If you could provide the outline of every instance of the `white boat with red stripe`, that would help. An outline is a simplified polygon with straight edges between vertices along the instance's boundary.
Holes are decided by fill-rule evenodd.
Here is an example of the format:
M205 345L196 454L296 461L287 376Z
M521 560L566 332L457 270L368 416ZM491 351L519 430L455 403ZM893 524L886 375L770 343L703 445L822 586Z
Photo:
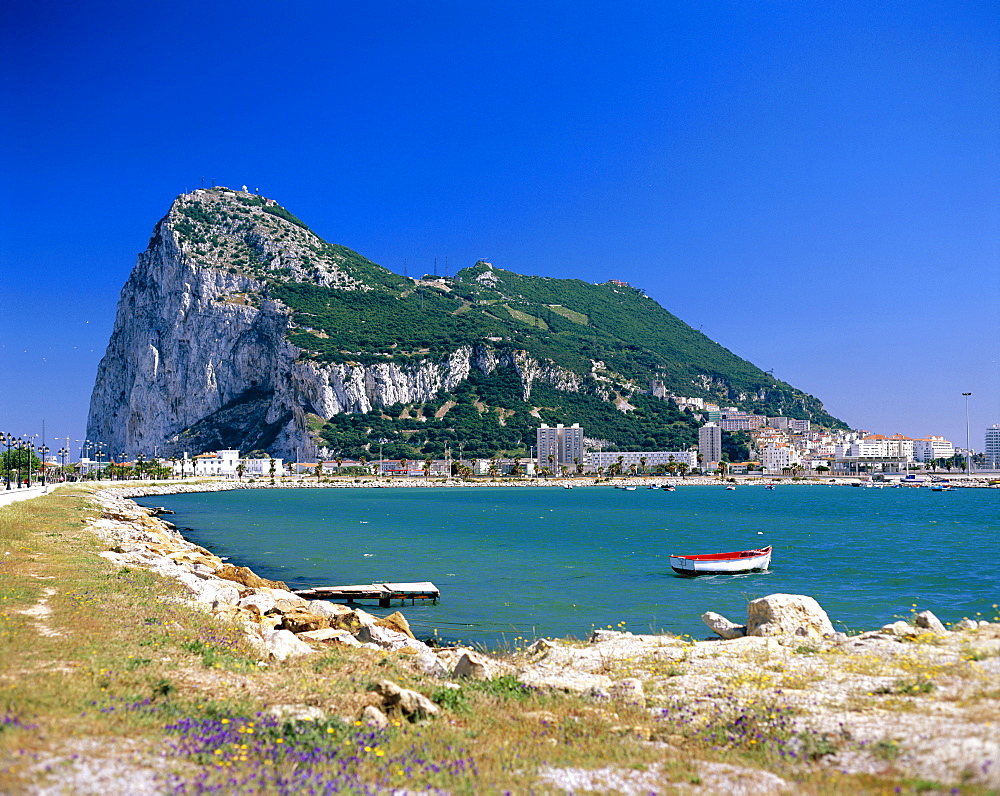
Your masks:
M712 554L688 555L670 555L671 568L680 575L691 576L710 574L731 574L768 569L772 553L772 546L758 549Z

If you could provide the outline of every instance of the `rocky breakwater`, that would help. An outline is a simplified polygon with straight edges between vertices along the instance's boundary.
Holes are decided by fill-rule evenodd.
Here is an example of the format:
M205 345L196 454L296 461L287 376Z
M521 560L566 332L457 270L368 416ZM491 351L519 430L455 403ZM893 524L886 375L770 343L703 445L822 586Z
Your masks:
M94 497L101 509L101 517L90 521L90 527L111 549L101 553L102 557L120 566L142 567L181 584L191 604L239 625L264 658L280 661L313 652L317 645L336 644L373 649L402 651L415 656L429 671L441 671L440 663L427 646L414 638L404 617L399 613L380 618L359 609L317 600L308 601L291 592L284 583L261 578L248 568L229 564L207 550L184 539L172 525L156 517L157 510L138 506L126 497L134 491L103 490Z

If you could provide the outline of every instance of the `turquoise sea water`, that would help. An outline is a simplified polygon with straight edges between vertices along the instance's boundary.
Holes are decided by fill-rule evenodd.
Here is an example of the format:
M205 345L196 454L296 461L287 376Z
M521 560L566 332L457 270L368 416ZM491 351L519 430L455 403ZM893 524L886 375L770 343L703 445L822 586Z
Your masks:
M634 632L667 631L706 637L700 614L711 609L742 623L748 600L776 592L808 594L817 599L840 630L872 629L909 613L914 603L951 623L965 616L994 617L1000 598L1000 490L861 489L839 486L742 487L730 492L719 486L681 486L671 493L639 487L634 493L601 486L581 488L319 489L250 490L151 497L138 502L170 508L187 538L267 577L286 581L293 588L391 581L432 581L442 590L441 602L403 608L418 637L434 635L492 646L511 645L517 637L587 636L594 626L623 626ZM738 550L774 544L773 564L768 572L686 579L672 573L668 555ZM390 613L371 604L372 613Z

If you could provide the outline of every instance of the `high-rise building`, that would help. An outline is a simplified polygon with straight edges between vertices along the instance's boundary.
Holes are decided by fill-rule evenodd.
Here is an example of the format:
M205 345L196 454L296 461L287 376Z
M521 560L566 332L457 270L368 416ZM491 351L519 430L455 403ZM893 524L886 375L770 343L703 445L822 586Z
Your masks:
M984 449L987 469L1000 469L1000 424L993 424L991 427L987 428L985 436L985 444Z
M537 459L540 467L568 465L575 465L584 461L583 430L577 422L569 427L559 424L554 427L543 424L536 431Z
M713 422L708 422L699 429L699 443L698 450L702 460L702 467L706 468L720 462L722 458L722 439L721 434L722 430L718 424Z

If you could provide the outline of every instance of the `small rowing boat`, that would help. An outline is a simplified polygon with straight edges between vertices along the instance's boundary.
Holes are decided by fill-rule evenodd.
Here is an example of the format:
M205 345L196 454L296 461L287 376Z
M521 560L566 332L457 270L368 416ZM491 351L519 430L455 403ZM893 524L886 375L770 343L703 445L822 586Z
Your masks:
M730 574L767 569L771 560L772 546L766 548L724 553L693 555L670 555L670 562L672 569L679 574L689 576L708 574Z

